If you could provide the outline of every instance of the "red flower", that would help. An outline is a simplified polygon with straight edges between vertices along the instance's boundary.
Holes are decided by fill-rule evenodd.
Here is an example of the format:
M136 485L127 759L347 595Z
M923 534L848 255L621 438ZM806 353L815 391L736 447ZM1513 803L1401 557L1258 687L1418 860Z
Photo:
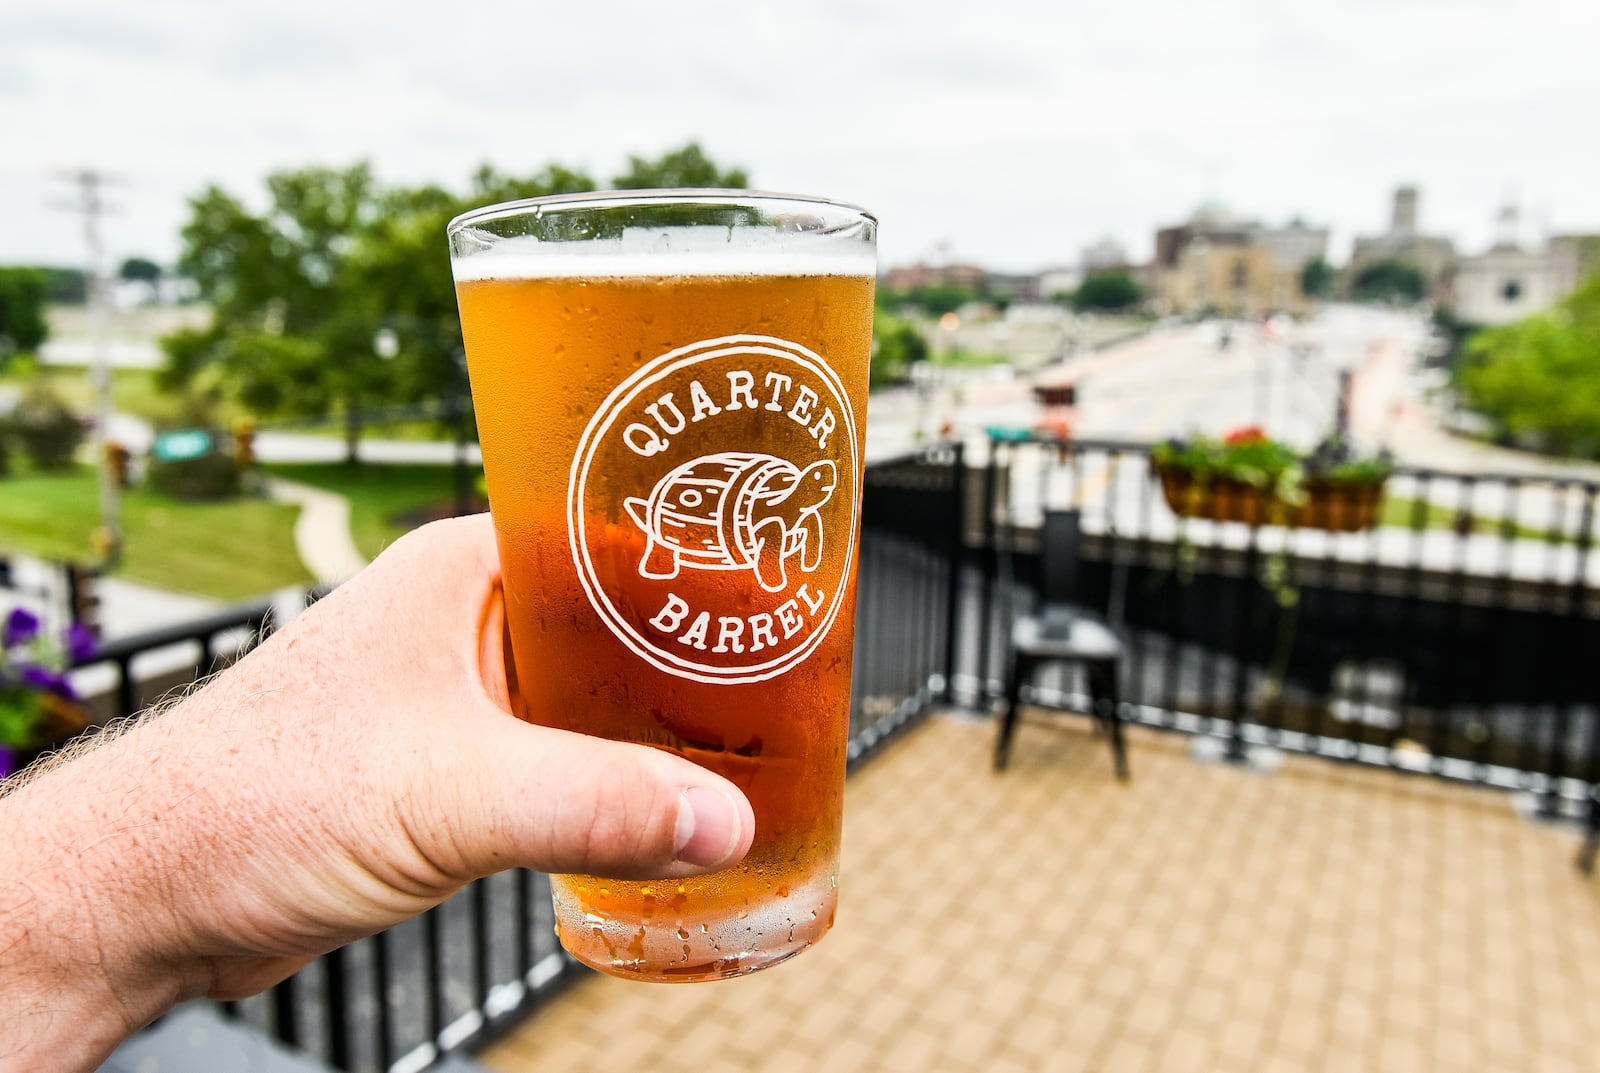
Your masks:
M1269 438L1261 427L1256 425L1252 425L1236 429L1226 434L1224 438L1224 443L1229 446L1266 442Z

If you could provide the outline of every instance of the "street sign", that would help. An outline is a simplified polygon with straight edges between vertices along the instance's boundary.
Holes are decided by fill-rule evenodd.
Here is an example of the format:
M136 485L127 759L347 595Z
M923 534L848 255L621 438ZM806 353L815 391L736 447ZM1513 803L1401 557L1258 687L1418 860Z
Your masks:
M187 429L163 433L155 438L152 448L153 455L160 461L179 461L203 457L213 450L213 438L210 432L202 429Z

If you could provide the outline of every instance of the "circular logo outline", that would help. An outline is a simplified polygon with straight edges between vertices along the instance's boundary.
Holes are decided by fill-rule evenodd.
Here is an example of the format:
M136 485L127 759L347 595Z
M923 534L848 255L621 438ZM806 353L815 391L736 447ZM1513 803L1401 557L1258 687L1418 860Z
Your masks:
M707 684L743 684L764 681L780 676L812 653L831 631L843 603L846 578L858 538L860 482L858 438L852 402L841 378L818 354L797 343L775 337L755 335L732 335L699 341L670 351L643 365L609 392L585 427L573 457L569 473L567 504L569 546L583 591L606 627L634 653L663 672ZM710 360L744 352L791 362L817 376L830 389L842 411L842 425L847 434L853 495L843 569L826 613L806 640L790 652L753 666L728 668L699 663L652 645L620 612L601 583L588 551L584 505L589 466L597 449L612 429L624 404L677 371Z

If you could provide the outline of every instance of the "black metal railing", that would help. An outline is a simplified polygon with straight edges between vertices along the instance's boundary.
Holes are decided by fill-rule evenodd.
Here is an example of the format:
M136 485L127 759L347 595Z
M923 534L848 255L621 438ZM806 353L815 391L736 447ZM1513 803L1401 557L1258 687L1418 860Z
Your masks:
M472 883L449 901L411 921L322 957L269 993L228 1005L230 1013L342 1071L423 1070L451 1051L481 1046L586 971L563 954L554 934L547 876L516 870ZM869 466L865 482L856 613L856 644L849 752L852 769L947 695L957 651L952 635L956 565L961 552L961 448L942 445ZM271 604L264 603L103 646L96 659L119 672L106 715L133 713L160 691L140 682L139 663L179 645L189 646L178 667L163 665L166 676L191 679L210 673L256 642L271 628Z
M237 660L270 632L276 604L269 599L233 606L206 616L131 636L99 643L90 657L76 663L73 670L83 689L97 723L136 713L174 691L202 679ZM115 675L108 683L101 672L109 672Z
M1570 477L1465 475L1402 467L1389 480L1378 525L1349 533L1182 518L1165 503L1144 444L1031 439L993 442L978 479L985 507L969 525L977 570L967 585L978 643L968 648L957 682L966 701L983 705L1000 697L1009 622L1036 602L1038 524L1044 510L1079 510L1081 600L1106 613L1128 641L1122 689L1127 717L1148 724L1219 736L1236 758L1256 744L1527 791L1545 814L1572 816L1600 828L1600 711L1587 667L1600 635L1599 562L1593 553L1597 485ZM1076 685L1063 677L1044 689L1071 694Z
M959 446L943 445L869 467L863 505L850 754L853 767L939 701L986 708L1000 697L1011 621L1037 601L1038 523L1047 508L1080 511L1079 598L1106 613L1128 642L1121 692L1127 717L1148 725L1218 738L1236 756L1258 745L1527 791L1546 813L1583 817L1600 832L1600 721L1585 671L1600 634L1600 565L1592 554L1597 486L1577 479L1449 474L1404 468L1389 480L1383 524L1353 534L1181 519L1165 505L1140 443L1028 441L992 443L983 463L968 468ZM553 934L546 879L516 871L480 881L425 916L323 958L270 994L236 1004L235 1014L343 1070L421 1070L449 1051L479 1047L584 972L562 954ZM1059 677L1042 680L1035 699L1069 704L1082 699L1074 681Z

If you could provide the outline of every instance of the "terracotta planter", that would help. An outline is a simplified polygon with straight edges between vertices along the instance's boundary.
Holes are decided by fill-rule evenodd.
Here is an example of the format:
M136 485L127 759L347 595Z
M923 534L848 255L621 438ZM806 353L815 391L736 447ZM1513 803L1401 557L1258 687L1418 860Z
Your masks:
M1233 521L1251 525L1267 524L1345 532L1366 530L1375 526L1384 491L1384 482L1337 482L1311 479L1304 482L1305 500L1299 504L1286 504L1272 492L1228 478L1197 481L1188 472L1157 464L1155 470L1167 505L1178 515L1220 521Z

